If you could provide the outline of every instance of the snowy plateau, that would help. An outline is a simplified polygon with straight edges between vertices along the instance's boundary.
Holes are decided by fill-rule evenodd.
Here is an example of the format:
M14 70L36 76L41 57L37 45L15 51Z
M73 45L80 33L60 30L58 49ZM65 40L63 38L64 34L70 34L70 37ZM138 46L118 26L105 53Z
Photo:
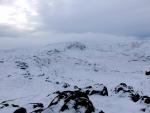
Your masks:
M41 47L33 48L23 48L3 50L2 48L0 51L0 113L70 113L145 113L150 113L150 73L144 74L148 71L150 71L150 41L145 41L136 39L134 40L116 40L112 41L107 40L91 41L72 41L55 43L46 45Z

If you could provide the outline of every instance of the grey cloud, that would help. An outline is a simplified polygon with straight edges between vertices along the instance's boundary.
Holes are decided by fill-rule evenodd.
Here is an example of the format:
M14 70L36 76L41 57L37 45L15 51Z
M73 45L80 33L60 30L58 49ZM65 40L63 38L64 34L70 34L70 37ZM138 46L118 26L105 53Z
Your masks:
M124 0L126 1L114 0L110 1L110 0L61 0L50 0L42 1L44 0L39 0L39 4L40 4L38 8L39 16L38 20L40 24L39 23L38 29L43 30L47 30L59 32L74 33L79 33L88 32L112 34L119 35L124 35L145 36L149 36L150 34L150 1L146 0ZM49 5L51 1L54 5Z
M34 7L38 14L37 16L33 16L29 14L27 15L30 23L32 27L34 27L36 32L49 32L64 33L68 34L73 33L77 34L86 33L100 33L116 35L129 36L145 37L149 37L150 35L150 1L148 0L110 0L56 0L36 0L36 2L33 0L27 0L30 4L30 5ZM32 37L32 32L22 31L21 30L11 27L13 26L8 26L0 25L0 36L14 36L12 37L18 36L22 36L30 34L31 34ZM12 0L0 0L0 4L7 4L11 3ZM37 24L32 24L35 23Z
M12 5L10 4L14 3L15 0L0 0L0 5Z
M29 32L22 30L19 29L9 25L1 24L0 25L0 38L3 37L1 38L6 37L25 37L29 35Z

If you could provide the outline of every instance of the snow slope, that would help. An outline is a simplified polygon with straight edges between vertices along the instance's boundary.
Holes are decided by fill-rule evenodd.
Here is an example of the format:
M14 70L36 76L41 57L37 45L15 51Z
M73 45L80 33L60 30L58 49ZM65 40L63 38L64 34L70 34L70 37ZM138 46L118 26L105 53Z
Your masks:
M37 49L30 48L22 49L4 50L0 50L0 113L13 113L18 107L12 107L12 104L18 105L26 108L29 113L33 110L30 103L43 103L46 108L54 97L53 92L57 91L72 90L75 85L82 88L88 86L99 83L101 83L108 87L109 96L105 97L101 96L91 96L90 99L92 100L93 104L98 110L102 110L106 113L142 113L141 108L147 108L145 112L150 113L149 107L150 106L140 102L135 103L126 97L122 98L114 94L113 89L122 82L134 87L133 88L141 94L150 96L150 76L145 76L145 71L150 69L150 41L142 41L136 40L124 41L116 40L114 41L105 40L101 41L93 42L91 41L67 42L50 44L43 47L35 48ZM10 106L3 106L2 101L6 101ZM64 88L65 83L69 84L70 87Z

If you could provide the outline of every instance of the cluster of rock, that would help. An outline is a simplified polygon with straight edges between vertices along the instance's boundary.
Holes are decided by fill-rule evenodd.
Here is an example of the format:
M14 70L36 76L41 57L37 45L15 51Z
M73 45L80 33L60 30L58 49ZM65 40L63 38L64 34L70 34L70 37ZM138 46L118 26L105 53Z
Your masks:
M134 90L132 86L129 86L124 83L120 83L115 89L115 91L114 89L115 94L119 94L119 96L124 97L128 97L134 102L138 102L142 103L146 105L145 108L142 108L141 111L145 112L146 111L150 112L150 108L149 110L150 106L150 97L145 95L143 95L138 92Z
M94 95L108 96L108 91L106 87L102 84L96 84L93 86L89 86L85 88L78 88L76 85L75 88L77 90L72 91L68 90L69 91L64 91L60 92L60 91L55 92L56 95L57 93L57 95L52 101L49 105L48 108L42 113L60 112L70 111L69 110L71 111L69 112L73 111L79 113L77 112L84 113L91 113L95 112L100 113L105 113L102 111L97 112L94 106L93 105L92 101L89 98L89 96Z
M114 91L115 93L120 95L121 96L126 96L130 98L133 102L138 102L139 101L146 104L150 104L150 97L145 95L140 95L136 90L135 92L132 86L125 85L127 84L124 83L119 84L117 87L116 87Z
M146 71L145 74L145 75L149 76L150 75L150 71Z
M104 113L103 109L99 111L93 104L89 97L92 95L109 96L107 87L102 84L94 84L96 85L86 87L84 88L80 88L76 86L75 85L74 90L58 91L54 92L54 93L56 96L50 103L48 107L45 108L43 104L41 103L29 103L33 105L33 109L35 109L30 113L58 113L62 112L67 113L65 112L70 113L74 112L79 113ZM150 105L150 97L140 94L137 90L136 92L132 86L129 86L124 83L121 83L115 87L113 91L115 95L117 95L120 97L126 97L130 99L132 101L141 103L145 105L145 108L141 108L142 113L143 112L147 112ZM21 107L22 108L17 109L14 113L26 113L27 111L26 109ZM68 87L68 84L67 85Z
M28 68L29 67L27 63L21 61L17 61L15 62L17 65L17 67L24 70Z
M75 42L73 43L68 45L67 48L68 49L72 49L85 50L87 47L83 44L79 42Z

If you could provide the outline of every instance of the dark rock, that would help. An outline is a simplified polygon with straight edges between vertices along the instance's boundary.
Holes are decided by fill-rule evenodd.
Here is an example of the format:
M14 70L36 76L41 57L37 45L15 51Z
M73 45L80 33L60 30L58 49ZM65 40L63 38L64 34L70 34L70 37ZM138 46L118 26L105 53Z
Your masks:
M24 70L28 68L29 67L27 63L19 61L14 62L17 64L17 67Z
M53 83L52 82L52 81L48 79L46 79L45 82Z
M61 84L58 82L56 82L56 84Z
M90 95L94 95L95 94L103 96L108 96L108 92L107 87L102 84L96 84L92 87L93 86L89 86L84 89L82 89Z
M75 90L77 91L66 91L60 92L58 91L54 93L57 94L58 94L52 101L48 107L48 108L52 108L50 107L54 108L52 106L56 105L62 100L63 100L63 104L64 103L60 109L59 111L63 112L67 110L74 109L76 111L80 111L80 108L84 107L86 109L85 112L86 113L91 113L95 111L95 109L92 103L89 99L88 95L84 92L80 90ZM72 105L71 103L72 101Z
M150 71L146 71L145 74L146 75L150 75Z
M124 83L120 83L117 87L116 86L114 91L116 94L119 93L125 94L126 93L130 94L134 93L133 87L129 86L128 86Z
M13 75L9 75L6 77L11 77Z
M135 94L131 94L131 96L130 96L133 102L138 102L136 101L140 100L141 96L137 93Z
M3 109L4 107L5 106L1 106L0 109Z
M126 87L128 86L124 83L120 83L121 86Z
M79 89L79 87L78 86L74 86L74 89Z
M96 94L101 95L101 91L93 90L92 91L90 94L91 95Z
M89 86L84 88L89 89L94 88L91 86Z
M59 52L62 52L57 49L53 49L55 50L51 50L47 52L47 55L51 55L61 53Z
M45 76L45 73L41 74L37 75L40 77Z
M19 107L19 105L11 104L12 107Z
M65 104L61 107L60 111L62 111L62 112L66 110L69 110L69 107Z
M45 106L41 103L31 103L33 106L33 108L43 108Z
M67 88L71 86L67 83L64 83L63 86L63 88Z
M74 89L79 90L80 90L82 89L77 86L74 86Z
M78 42L75 42L67 46L67 49L74 49L85 50L86 48L87 47L83 44Z
M8 107L10 105L6 103L7 104L3 104L4 107Z
M3 103L4 102L0 103L0 109L7 108L5 107L9 107L9 104L5 102Z
M42 113L43 109L38 109L31 112L32 113Z
M122 97L126 96L130 98L133 102L136 102L140 100L141 98L140 94L135 91L134 91L133 87L129 86L124 83L119 84L117 87L116 87L114 92L117 94L120 94L118 95Z
M16 113L27 113L26 109L24 108L20 108L15 111L13 112Z
M98 112L101 113L105 113L102 111Z
M3 104L7 102L8 101L2 101L0 104Z
M4 61L0 61L0 63L4 63Z
M31 78L27 78L30 80L34 79L30 77Z
M142 108L141 110L140 108L140 111L145 112L146 110L146 108Z
M150 97L146 96L142 96L141 100L146 104L150 104Z

